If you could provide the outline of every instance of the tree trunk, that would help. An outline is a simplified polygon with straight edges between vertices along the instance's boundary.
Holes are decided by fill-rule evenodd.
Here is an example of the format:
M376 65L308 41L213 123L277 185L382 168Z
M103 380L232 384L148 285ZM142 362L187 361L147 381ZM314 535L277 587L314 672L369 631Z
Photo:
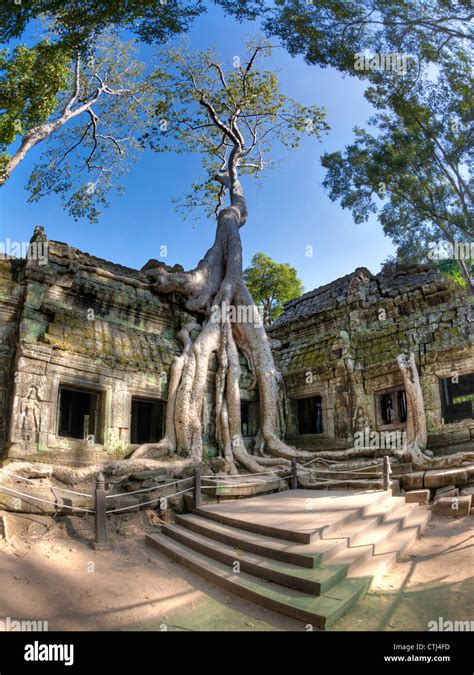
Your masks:
M408 448L417 447L421 450L425 450L427 445L427 430L423 396L418 371L416 366L414 354L411 351L408 355L402 354L397 357L397 362L401 372L405 388L407 404L407 444Z
M238 149L234 149L229 160L228 172L215 178L230 191L231 205L218 213L215 242L195 269L188 272L169 272L163 264L156 262L148 266L147 273L155 282L153 287L160 293L178 292L185 296L187 309L205 317L199 334L192 343L188 327L183 328L179 336L183 346L183 352L172 364L169 393L166 437L157 444L140 446L132 457L146 457L175 452L201 461L203 453L201 418L211 356L216 354L218 362L216 381L216 441L231 473L236 473L236 463L252 472L262 471L262 467L287 467L291 458L312 458L314 454L289 447L279 437L279 392L281 376L276 369L265 328L257 308L243 281L240 229L246 222L247 208L241 185L237 177ZM244 354L251 365L258 387L260 407L260 426L256 441L257 455L250 455L245 446L241 431L240 394L239 382L240 374L239 351ZM271 457L263 456L266 451Z
M70 119L70 115L64 115L54 122L43 124L31 130L24 135L20 147L17 151L6 164L0 175L0 185L4 184L11 174L24 159L30 150L34 148L39 143L45 140Z
M474 294L474 285L472 282L470 274L464 259L458 259L457 262L462 276L466 283L467 288L470 294Z

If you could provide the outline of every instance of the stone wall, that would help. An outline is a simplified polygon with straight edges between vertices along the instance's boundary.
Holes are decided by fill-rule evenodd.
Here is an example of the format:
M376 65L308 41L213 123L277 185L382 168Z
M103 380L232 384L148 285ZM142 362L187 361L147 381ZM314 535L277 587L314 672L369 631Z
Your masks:
M40 227L31 241L48 245L47 265L33 259L26 261L0 260L0 458L82 463L125 456L131 452L131 397L158 399L166 403L171 362L182 350L176 336L183 324L197 320L185 310L181 297L158 295L143 272L110 263L58 242L48 242ZM444 425L441 412L440 378L474 372L473 328L470 301L462 289L426 266L373 276L365 267L286 304L284 313L268 331L274 340L276 364L285 377L287 437L298 435L297 399L315 395L322 396L323 438L333 447L351 445L355 431L377 427L375 393L402 382L395 356L408 349L414 351L421 378L431 444L447 445L474 437L473 419ZM86 440L58 435L60 387L98 392L100 400L100 434ZM202 425L204 445L208 454L215 454L214 397L216 361L212 359L204 405ZM254 380L242 356L241 399L259 402Z
M14 360L17 346L20 316L24 291L24 287L17 282L18 276L21 272L21 265L13 261L0 258L0 458L2 457L8 437L10 425L10 414L11 408L10 404L14 377Z
M1 408L10 411L11 426L7 451L9 458L86 462L125 455L130 449L130 422L131 400L133 395L166 401L170 366L174 356L182 352L175 335L184 321L195 321L174 298L160 297L150 291L150 286L142 273L86 255L59 242L49 242L48 265L41 265L32 260L23 263L16 285L9 290L10 298L22 297L23 301L14 305L11 298L8 305L10 314L19 313L19 327L13 377L9 377L12 386L10 404ZM58 436L58 405L60 385L88 388L101 394L101 436L93 442Z
M474 335L470 299L461 287L428 266L398 269L375 276L364 268L288 303L283 314L270 329L271 336L281 341L281 347L276 353L277 364L285 376L288 399L288 427L290 437L297 434L295 402L299 398L315 395L322 395L324 433L331 437L351 440L355 432L366 427L377 428L375 392L403 383L396 361L396 356L406 350L414 351L419 370L425 401L430 444L447 444L474 438L474 423L472 419L450 424L443 424L441 408L440 379L457 374L474 373Z
M146 274L89 255L60 242L48 241L40 227L31 242L43 242L48 248L47 265L33 259L26 261L0 261L0 307L3 341L0 345L0 367L2 373L0 423L0 457L80 464L127 456L136 446L131 444L131 419L132 397L160 400L166 405L171 364L175 356L182 352L177 333L185 323L196 323L196 318L185 311L181 297L161 295L154 291ZM76 439L58 435L60 387L96 392L100 399L99 420L100 434L93 438ZM211 364L203 412L202 429L205 449L211 455L215 454L214 396L216 359ZM242 357L242 398L251 401L256 399L255 387L246 362Z

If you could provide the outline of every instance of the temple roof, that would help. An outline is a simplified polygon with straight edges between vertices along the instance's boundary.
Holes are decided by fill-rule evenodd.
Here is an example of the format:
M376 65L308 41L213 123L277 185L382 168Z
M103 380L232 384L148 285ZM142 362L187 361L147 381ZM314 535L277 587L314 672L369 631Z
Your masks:
M353 272L315 289L297 298L285 303L283 312L268 329L271 332L278 329L287 324L307 320L314 316L348 303L355 298L371 303L386 297L395 297L399 295L428 285L437 284L446 288L451 282L436 269L429 265L419 265L403 266L399 265L387 267L377 275L373 275L367 268L363 267L356 268Z

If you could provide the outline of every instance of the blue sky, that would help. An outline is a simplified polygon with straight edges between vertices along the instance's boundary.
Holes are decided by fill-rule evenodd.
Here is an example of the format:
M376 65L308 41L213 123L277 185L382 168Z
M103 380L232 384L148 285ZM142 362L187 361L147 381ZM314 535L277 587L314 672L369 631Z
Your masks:
M341 149L352 140L352 127L366 123L372 109L363 97L363 83L330 70L306 65L301 57L291 58L282 47L274 51L271 66L278 68L282 92L306 104L316 104L326 107L331 131L319 142L307 137L297 150L277 149L275 157L280 161L278 167L268 172L260 185L247 178L244 185L250 209L249 221L242 231L245 265L255 252L263 251L279 262L288 262L296 267L307 291L364 265L377 273L382 261L395 250L375 218L362 225L354 225L350 212L331 202L322 185L325 172L318 161L322 152ZM91 225L87 220L76 222L62 210L58 197L45 198L36 204L28 204L25 187L31 169L41 154L40 145L23 162L0 191L0 240L26 241L36 225L43 225L49 238L63 241L100 257L138 269L151 257L159 258L160 246L168 246L167 264L181 263L185 268L192 268L204 254L214 237L215 223L204 218L185 220L174 211L173 199L183 196L200 175L200 164L197 156L144 153L123 182L126 188L124 196L113 198L109 209L103 213L98 224ZM209 12L195 21L189 34L190 48L199 49L214 47L223 60L230 62L235 55L243 54L245 42L259 30L255 23L240 24L224 15L219 8L210 7ZM313 247L313 258L306 255L308 245Z

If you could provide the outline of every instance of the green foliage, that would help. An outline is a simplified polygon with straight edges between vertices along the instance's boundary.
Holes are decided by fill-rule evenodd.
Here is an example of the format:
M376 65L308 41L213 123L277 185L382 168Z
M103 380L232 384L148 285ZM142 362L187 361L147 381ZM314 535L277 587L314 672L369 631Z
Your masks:
M183 212L188 215L192 208L203 205L210 214L220 206L222 188L214 179L215 175L225 169L233 144L222 130L220 122L238 127L244 149L238 165L240 175L258 176L275 161L269 157L277 143L291 149L297 147L304 134L317 137L328 128L324 109L317 106L305 106L281 94L277 75L274 71L257 67L257 60L271 56L271 47L262 41L249 44L247 60L241 62L236 59L231 63L221 63L212 50L190 55L184 45L158 52L159 67L152 76L156 89L161 92L161 99L155 113L155 122L142 138L142 143L157 151L196 152L200 154L204 171L204 180L193 185L191 193L183 206Z
M351 210L356 222L366 221L371 213L377 213L385 232L397 246L400 259L430 259L430 246L437 241L472 241L474 234L473 216L472 137L473 133L470 118L469 91L470 65L460 52L455 59L445 57L436 76L424 73L400 81L397 86L381 81L367 91L367 96L377 109L377 114L369 121L376 134L360 128L355 129L355 141L342 152L326 153L321 162L328 170L324 183L332 200L340 200L342 206Z
M215 0L229 13L241 20L261 20L266 34L270 37L278 36L291 55L302 54L308 63L326 66L330 65L363 77L370 76L370 72L354 72L354 55L367 50L374 52L399 52L415 55L424 61L438 61L441 55L464 44L466 50L468 42L474 40L472 3L468 0L285 0L270 2L263 0Z
M134 134L143 132L152 93L142 75L144 69L138 62L130 42L122 44L114 31L123 26L131 29L145 41L161 43L177 33L187 30L192 20L204 10L201 0L108 0L105 4L92 0L30 0L17 3L12 0L0 4L0 43L18 39L28 29L39 42L33 45L0 50L0 184L4 183L15 166L8 164L9 160L22 161L33 145L48 138L48 148L34 168L29 180L30 200L35 201L48 194L58 193L66 207L75 218L86 217L95 222L107 201L110 190L121 191L115 180L126 171L130 160L140 148ZM99 76L110 87L121 88L123 95L114 96L106 89L91 109L67 121L67 127L57 123L73 97L75 74L74 70L77 57L81 59L81 88L70 109L77 111L99 87ZM16 141L21 143L22 153L15 156L16 148L9 147Z
M154 91L145 71L145 64L138 59L138 47L135 40L124 42L113 33L107 32L95 41L93 52L81 69L79 98L83 101L92 99L101 82L107 82L107 89L95 100L90 113L83 113L54 133L46 144L46 149L32 171L27 187L30 193L29 201L34 202L45 196L53 194L59 195L67 211L76 219L87 217L92 222L96 222L103 208L107 207L110 193L122 194L123 188L117 181L126 173L141 147L137 140L148 122L150 112L155 103ZM73 85L70 81L69 89L63 92L63 99L68 100Z
M254 255L251 262L251 266L245 269L243 275L244 280L256 304L263 308L263 319L265 324L271 324L282 312L284 303L301 295L304 291L303 285L297 274L297 270L287 263L277 263L264 253L260 252Z
M75 48L86 43L111 27L127 27L133 29L138 36L146 41L159 43L180 32L187 30L191 21L204 10L201 0L108 0L102 3L95 0L26 0L16 5L13 0L9 0L0 4L0 41L4 42L20 37L32 22L40 18L54 23L57 37L63 44Z
M0 108L3 112L0 118L0 162L4 161L7 147L19 136L47 120L56 110L58 103L58 95L67 86L70 75L70 55L68 51L45 40L30 48L24 45L19 45L14 50L5 49L0 52Z
M441 272L454 280L458 284L464 287L466 286L466 282L461 273L458 265L456 260L448 259L443 260L439 260L436 264L438 268ZM474 278L474 261L471 260L468 266L468 270L470 274L471 278Z

